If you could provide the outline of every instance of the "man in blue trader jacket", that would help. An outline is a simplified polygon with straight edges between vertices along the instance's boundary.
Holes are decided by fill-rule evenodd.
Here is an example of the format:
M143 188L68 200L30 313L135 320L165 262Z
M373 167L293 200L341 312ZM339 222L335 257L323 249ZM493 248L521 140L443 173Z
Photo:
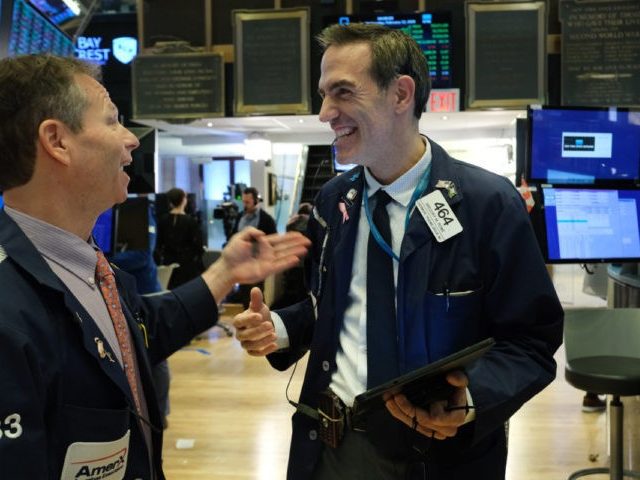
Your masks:
M418 132L418 122L429 95L427 63L414 41L404 34L375 25L330 26L319 38L324 50L319 88L323 101L319 120L329 123L335 134L334 151L339 163L360 165L327 183L318 195L307 232L312 241L309 299L273 313L262 302L261 291L253 289L250 308L234 318L238 339L251 355L266 355L273 366L282 371L311 351L297 410L294 415L288 479L356 479L503 480L507 450L505 422L528 400L554 379L556 367L553 355L561 342L563 313L539 251L522 199L507 179L451 158L440 146ZM444 401L414 405L401 393L386 399L386 409L356 423L349 413L355 396L380 382L371 380L388 368L402 375L488 337L497 341L490 351L464 371L456 371L446 376L455 391ZM369 271L368 250L382 248L393 260L392 281L395 287L395 310L389 317L391 335L369 335L367 328L376 311L367 312L367 304L377 305L383 293L380 286L369 293L368 281L383 280L379 270ZM392 199L386 206L391 232L390 245L371 226L379 189ZM374 358L374 345L389 340L395 353ZM344 432L332 430L332 425L344 424Z
M131 151L139 145L136 137L119 123L117 109L97 79L96 69L75 59L36 55L0 60L0 190L4 192L5 205L0 214L0 476L7 479L119 480L126 479L164 480L161 464L162 442L161 419L151 378L151 367L217 322L217 300L223 298L237 281L256 281L271 273L296 265L309 242L301 235L269 236L250 228L232 239L219 260L199 277L169 293L148 297L138 296L133 277L108 264L90 236L99 213L126 199L129 178L122 168L131 162Z

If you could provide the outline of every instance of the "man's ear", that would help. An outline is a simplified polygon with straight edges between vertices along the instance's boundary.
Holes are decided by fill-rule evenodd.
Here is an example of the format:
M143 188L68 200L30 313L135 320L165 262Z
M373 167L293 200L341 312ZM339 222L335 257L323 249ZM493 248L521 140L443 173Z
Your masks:
M38 129L38 140L42 148L55 160L67 165L71 163L70 153L67 140L70 132L67 126L61 121L53 119L47 119L42 122Z
M409 75L401 75L396 80L395 91L396 113L404 113L407 109L413 111L415 100L415 81Z

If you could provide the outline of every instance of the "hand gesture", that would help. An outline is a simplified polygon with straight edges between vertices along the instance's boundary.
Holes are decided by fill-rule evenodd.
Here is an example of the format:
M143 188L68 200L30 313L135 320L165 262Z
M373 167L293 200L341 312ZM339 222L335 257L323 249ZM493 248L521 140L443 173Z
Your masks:
M311 241L299 232L289 232L283 235L278 234L266 235L261 231L253 227L249 227L234 235L222 252L221 260L225 263L236 283L250 284L259 282L272 274L277 273L297 265L299 261L306 253Z
M466 408L467 403L466 390L468 379L462 371L455 371L448 374L446 378L449 384L457 388L448 400L431 403L426 409L414 405L402 394L389 395L385 400L385 404L390 413L408 426L426 436L442 440L456 435L458 429L464 422L466 415Z
M265 356L277 350L275 329L270 317L270 311L266 304L264 304L262 292L259 288L253 287L250 293L250 303L248 309L234 317L233 323L236 332L235 335L240 342L241 346L252 356Z
M276 234L266 235L261 231L249 226L233 236L222 252L220 258L215 262L203 273L202 277L215 299L219 302L228 294L236 283L250 284L259 282L271 274L277 273L297 265L299 261L306 253L311 242L303 235L297 232L289 232L283 235Z

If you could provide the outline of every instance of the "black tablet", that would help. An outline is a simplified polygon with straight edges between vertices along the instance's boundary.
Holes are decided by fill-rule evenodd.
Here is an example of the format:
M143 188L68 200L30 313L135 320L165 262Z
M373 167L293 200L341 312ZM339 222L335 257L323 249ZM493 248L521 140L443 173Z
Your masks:
M354 419L363 418L372 411L384 407L383 395L387 392L392 393L403 393L415 405L424 406L435 401L447 399L455 388L446 382L446 374L454 370L462 369L477 359L490 349L496 343L492 337L486 339L418 369L414 370L371 389L355 397L353 408Z

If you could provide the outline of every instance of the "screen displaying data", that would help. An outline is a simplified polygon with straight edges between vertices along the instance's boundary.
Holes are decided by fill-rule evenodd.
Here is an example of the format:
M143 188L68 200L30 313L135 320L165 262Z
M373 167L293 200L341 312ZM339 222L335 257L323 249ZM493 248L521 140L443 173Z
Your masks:
M536 109L529 109L530 139L529 180L539 182L561 184L609 184L632 185L640 179L640 112L613 108L564 108L547 107Z
M441 89L452 87L451 57L452 53L451 42L451 15L445 12L437 13L430 13L426 12L413 14L350 15L335 17L327 17L326 24L374 23L384 25L390 28L400 29L415 39L427 59L431 80L431 87Z
M640 215L639 211L640 201L640 190L573 188L544 187L543 192L547 257L550 262L603 262L635 260L640 259Z
M76 0L71 1L67 0L68 4L61 0L29 0L32 5L33 5L55 25L61 25L79 15L81 11L81 4ZM74 6L72 9L69 5Z
M23 0L14 0L11 21L9 28L9 33L7 55L14 56L28 54L49 52L61 56L73 56L74 48L71 38L48 20L30 4Z

